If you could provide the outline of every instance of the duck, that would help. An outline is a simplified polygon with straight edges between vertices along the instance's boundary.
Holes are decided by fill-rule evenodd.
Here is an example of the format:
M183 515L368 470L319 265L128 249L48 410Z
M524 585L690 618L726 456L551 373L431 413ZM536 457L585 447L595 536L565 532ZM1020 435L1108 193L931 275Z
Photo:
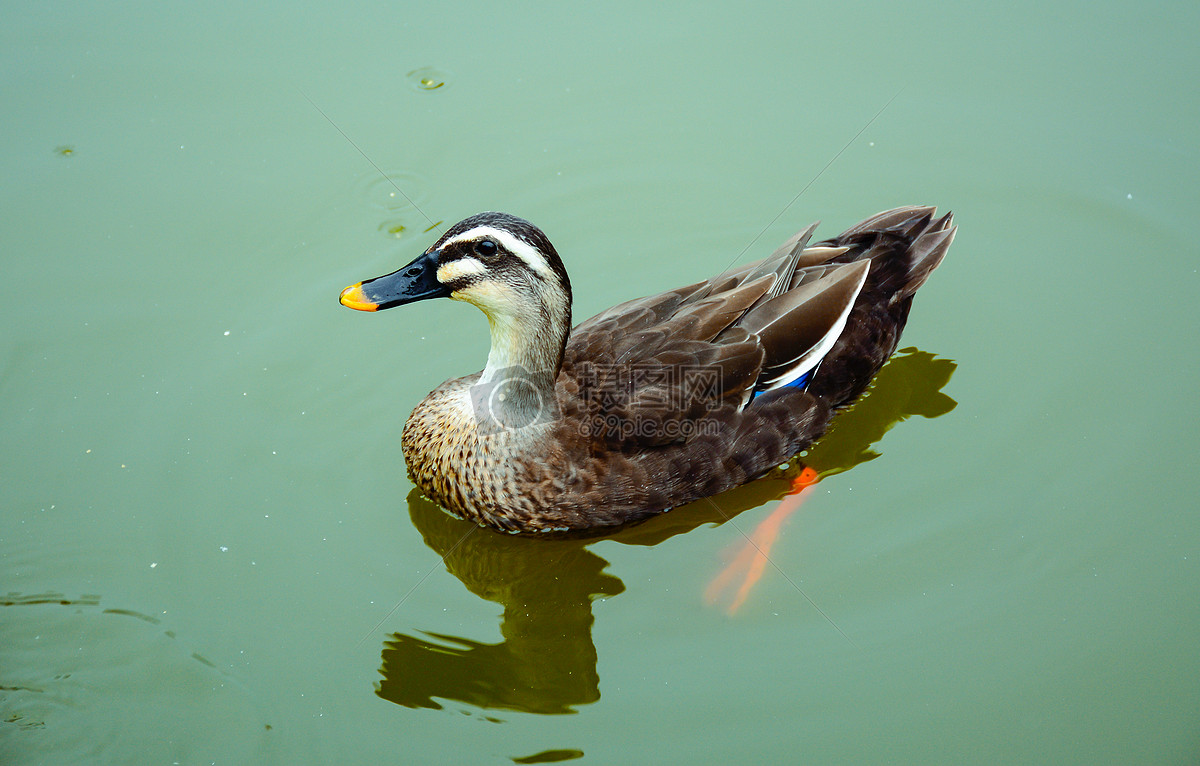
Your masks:
M957 232L951 212L939 217L932 206L907 206L880 212L826 240L810 244L817 223L798 232L767 257L685 286L618 304L572 327L572 286L562 259L545 233L527 220L503 212L480 212L452 226L411 263L391 273L351 285L340 292L341 305L370 313L437 297L463 301L483 310L490 326L491 344L484 370L442 382L415 407L402 429L401 450L412 482L428 499L466 520L511 534L594 532L617 528L750 482L801 453L825 432L834 413L854 403L897 347L915 294L943 259Z

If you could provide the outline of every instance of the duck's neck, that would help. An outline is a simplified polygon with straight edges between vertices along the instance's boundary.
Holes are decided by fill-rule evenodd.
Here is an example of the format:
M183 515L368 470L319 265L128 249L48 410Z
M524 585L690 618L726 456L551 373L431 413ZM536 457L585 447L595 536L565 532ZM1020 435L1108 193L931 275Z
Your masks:
M570 303L566 296L554 296L554 299L517 311L487 311L491 332L491 348L478 385L493 393L488 404L494 414L505 422L522 423L545 421L555 400L554 388L570 327Z
M531 322L529 318L497 317L488 316L491 329L491 348L479 383L493 383L515 373L525 373L553 383L559 369L566 333L550 322Z

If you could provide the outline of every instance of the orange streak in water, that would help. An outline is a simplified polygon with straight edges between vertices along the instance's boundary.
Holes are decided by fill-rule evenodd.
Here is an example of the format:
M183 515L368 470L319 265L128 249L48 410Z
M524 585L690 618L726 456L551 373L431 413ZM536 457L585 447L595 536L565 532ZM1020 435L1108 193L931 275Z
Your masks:
M818 477L816 470L806 466L793 481L791 491L769 515L753 531L732 562L711 581L705 591L705 601L710 604L714 603L722 592L734 581L739 573L744 571L744 578L727 610L727 614L734 614L743 604L754 586L761 578L769 560L770 549L778 538L783 522L801 506Z

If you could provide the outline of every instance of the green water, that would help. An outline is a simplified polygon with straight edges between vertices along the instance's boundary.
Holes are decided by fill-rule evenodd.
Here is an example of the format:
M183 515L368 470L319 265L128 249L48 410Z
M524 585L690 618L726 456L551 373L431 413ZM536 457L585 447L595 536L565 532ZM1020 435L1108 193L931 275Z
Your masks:
M1200 532L1194 480L1199 277L1195 236L1200 11L1191 3L959 4L948 8L887 4L753 7L420 5L204 7L7 4L0 30L0 208L0 763L133 763L732 763L1193 763L1200 757ZM413 495L398 449L403 417L437 382L481 368L489 338L475 308L443 300L366 316L337 305L341 287L404 265L437 237L424 229L489 208L518 213L544 227L571 270L579 319L628 298L694 281L769 250L813 219L826 237L874 212L904 203L954 209L961 230L949 256L917 298L899 359L808 459L824 477L784 527L760 579L737 611L705 593L783 496L786 474L599 541L535 541L472 530Z

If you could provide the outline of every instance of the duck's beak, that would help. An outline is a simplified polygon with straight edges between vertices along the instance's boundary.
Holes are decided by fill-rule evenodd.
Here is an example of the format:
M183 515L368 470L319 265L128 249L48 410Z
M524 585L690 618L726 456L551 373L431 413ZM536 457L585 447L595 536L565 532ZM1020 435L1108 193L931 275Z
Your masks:
M431 298L449 297L450 291L437 280L438 251L428 251L406 266L390 274L361 282L346 288L341 293L340 302L347 307L363 311L375 311Z

